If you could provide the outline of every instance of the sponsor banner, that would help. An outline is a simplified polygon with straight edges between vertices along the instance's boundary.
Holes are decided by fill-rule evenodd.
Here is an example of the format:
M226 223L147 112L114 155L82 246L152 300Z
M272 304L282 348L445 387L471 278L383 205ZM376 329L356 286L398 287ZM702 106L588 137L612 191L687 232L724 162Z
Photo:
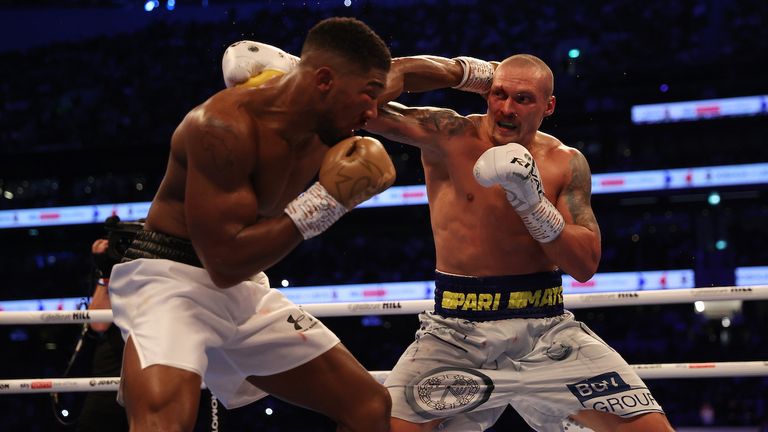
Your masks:
M68 225L75 224L103 223L108 216L117 215L124 221L133 221L146 216L150 206L150 202L140 202L136 203L124 203L78 206L8 210L0 210L0 228L13 228L34 227Z
M346 308L351 312L364 311L374 313L387 310L398 310L403 308L402 303L397 301L393 302L378 302L356 303L350 303Z
M768 266L757 266L753 267L737 267L735 270L735 284L738 286L763 285L768 285Z
M84 304L85 298L54 298L52 299L40 299L24 300L0 301L0 311L45 311L68 310L77 310Z
M434 294L434 281L417 281L413 282L401 282L366 284L357 284L326 286L318 286L286 288L280 290L294 303L301 304L342 302L360 302L402 300L417 300L430 299Z
M53 387L53 382L51 381L32 381L30 384L30 388L33 389L49 389Z
M68 378L34 379L21 379L0 381L0 394L6 393L40 393L73 392L108 391L114 391L118 389L120 381L120 377L96 377L92 378Z
M603 174L592 174L592 195L615 193L698 188L758 184L768 183L768 163L718 166L630 172L622 172Z
M592 174L592 195L615 193L740 185L763 184L768 183L768 163L751 164L627 172ZM98 223L103 223L106 218L115 214L125 221L134 221L147 215L151 202L137 202L82 206L5 210L0 210L0 229ZM427 194L425 185L394 186L358 206L366 208L417 205L427 205Z
M695 275L693 269L683 269L681 270L625 272L598 273L591 279L585 282L579 282L567 275L563 276L564 294L578 294L598 292L613 292L693 288L695 288Z
M81 311L58 311L47 313L43 313L41 319L44 322L49 323L53 323L75 321L85 321L90 320L90 313L86 310Z
M91 378L88 384L92 387L100 387L107 386L111 387L115 386L119 386L120 382L120 378Z
M767 114L768 96L764 95L751 96L674 102L667 103L636 105L631 108L631 116L633 124L642 124L665 123L683 121L692 121L724 117L763 115Z
M709 288L701 288L691 293L695 297L715 298L720 297L727 299L731 298L734 294L738 294L742 296L749 295L755 292L751 287L713 287Z
M391 187L379 194L375 195L371 198L357 206L360 208L365 208L414 205L423 205L427 204L427 194L425 185L411 185L403 186Z

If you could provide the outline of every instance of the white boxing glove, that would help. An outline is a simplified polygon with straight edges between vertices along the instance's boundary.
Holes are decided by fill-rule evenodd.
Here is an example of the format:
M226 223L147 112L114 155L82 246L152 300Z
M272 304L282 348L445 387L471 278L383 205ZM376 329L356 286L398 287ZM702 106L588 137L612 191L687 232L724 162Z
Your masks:
M462 56L452 59L461 65L463 70L463 75L459 84L453 88L463 91L472 92L480 94L487 94L490 90L492 86L495 67L489 62L475 58L466 56Z
M529 151L522 145L515 143L510 143L503 146L494 147L486 151L479 157L474 166L473 173L478 183L485 187L490 187L498 184L505 190L507 199L520 216L532 236L539 242L546 243L556 239L565 226L564 218L551 202L545 197L543 185L533 158Z
M226 86L228 88L238 85L256 86L277 75L285 74L295 68L300 59L273 46L255 41L244 40L232 44L226 49L222 59L222 70ZM258 82L253 81L258 77Z

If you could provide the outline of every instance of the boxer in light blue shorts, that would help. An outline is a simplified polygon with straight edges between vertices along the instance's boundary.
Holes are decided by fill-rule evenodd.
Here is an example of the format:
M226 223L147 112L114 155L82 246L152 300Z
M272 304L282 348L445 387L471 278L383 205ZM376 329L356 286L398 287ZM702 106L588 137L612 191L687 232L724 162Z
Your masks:
M388 139L417 147L420 151L435 248L435 266L438 270L435 313L422 314L417 340L405 352L386 383L394 400L391 432L430 432L438 423L442 429L462 432L480 430L490 426L508 404L512 404L536 430L561 430L560 422L567 418L600 431L669 432L673 430L663 411L624 360L563 308L559 270L584 283L595 275L601 258L601 232L591 205L591 171L583 153L538 128L555 112L554 75L548 65L536 56L520 53L494 63L471 57L412 56L394 59L384 99L393 98L404 92L419 92L448 87L481 95L487 103L486 113L463 115L451 109L435 107L409 107L394 101L380 107L364 128ZM295 69L289 55L276 48L246 40L223 58L225 82L247 84L264 72Z
M436 272L435 311L422 313L416 339L403 354L385 383L393 398L393 416L418 424L449 417L438 429L448 431L482 431L494 424L509 403L537 431L560 431L564 420L578 411L591 409L629 417L651 412L664 412L644 383L624 359L563 307L561 276L557 271L515 276L483 277L459 276Z

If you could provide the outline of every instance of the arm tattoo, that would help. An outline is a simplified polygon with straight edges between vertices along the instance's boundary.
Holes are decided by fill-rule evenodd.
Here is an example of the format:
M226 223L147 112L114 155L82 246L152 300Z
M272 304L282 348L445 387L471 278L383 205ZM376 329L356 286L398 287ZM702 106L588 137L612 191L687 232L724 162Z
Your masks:
M401 107L391 102L379 108L379 117L397 124L406 118L403 114L404 110ZM386 131L386 136L391 139L398 141L404 141L407 137L405 134L393 127L388 127Z
M577 152L569 162L572 175L571 182L565 187L566 198L569 211L573 218L574 223L585 227L593 231L598 230L598 225L590 205L591 185L591 177L589 167L584 157L581 153Z
M470 122L464 117L453 111L448 109L428 108L410 108L394 103L390 103L380 109L380 116L398 123L405 122L412 124L425 131L436 133L445 133L451 136L462 134ZM394 136L399 136L404 137L405 135L396 131L391 130L387 132Z
M217 123L208 126L204 132L204 137L202 145L203 150L208 153L217 171L222 172L232 169L235 164L235 160L233 156L233 152L230 146L222 136L222 133L234 134L226 125Z
M430 131L439 132L444 132L451 136L459 135L465 130L467 123L466 119L460 116L455 112L451 110L441 109L421 109L414 112L414 117L423 128Z

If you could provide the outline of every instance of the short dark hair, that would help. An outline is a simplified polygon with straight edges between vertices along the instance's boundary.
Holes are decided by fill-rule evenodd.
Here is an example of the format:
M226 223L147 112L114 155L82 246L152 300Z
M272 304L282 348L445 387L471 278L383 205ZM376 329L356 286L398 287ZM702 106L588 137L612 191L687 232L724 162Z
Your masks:
M302 58L306 52L314 50L322 50L332 52L336 54L367 71L373 68L389 71L391 63L391 54L383 40L369 27L364 23L354 18L334 17L321 21L310 30L302 48Z

